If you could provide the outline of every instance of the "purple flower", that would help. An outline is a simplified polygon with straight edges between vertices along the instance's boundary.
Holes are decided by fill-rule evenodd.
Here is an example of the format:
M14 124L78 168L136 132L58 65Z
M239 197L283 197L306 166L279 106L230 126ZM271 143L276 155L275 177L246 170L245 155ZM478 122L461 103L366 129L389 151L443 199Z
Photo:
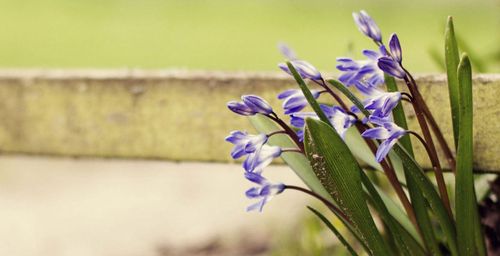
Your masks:
M273 159L278 157L282 154L282 149L277 146L271 146L264 144L260 147L256 147L254 151L248 154L248 156L243 163L244 169L248 172L262 172L263 169L271 163Z
M377 42L381 42L382 38L380 29L379 28L372 18L370 17L366 11L362 10L358 13L353 13L353 17L356 24L361 32L372 39Z
M245 95L241 97L243 102L246 105L255 112L267 115L272 113L273 111L271 106L265 100L258 96L254 95Z
M273 196L282 193L285 189L285 185L282 183L277 183L275 184L271 183L266 179L259 173L251 172L245 172L245 178L254 183L258 184L260 187L253 187L245 192L246 196L251 199L260 199L260 201L256 203L249 206L246 210L249 211L257 210L261 212L265 204L271 200Z
M396 107L399 102L401 98L401 92L385 92L377 89L373 89L367 98L363 101L365 109L372 111L372 115L382 118L389 116L394 107Z
M255 115L257 113L252 109L247 106L247 105L242 102L232 101L231 101L227 103L227 107L232 111L237 114L247 116Z
M395 61L396 61L401 64L402 60L402 52L400 43L398 38L396 34L394 32L391 36L389 43L389 47L391 54Z
M308 118L319 119L319 117L313 112L296 112L298 113L293 113L289 116L291 117L290 122L293 127L298 128L297 132L296 133L299 138L299 141L303 141L303 139L304 135L303 130L305 126L305 119Z
M362 135L363 137L368 138L375 139L384 140L379 146L376 155L376 161L380 162L386 157L390 150L398 140L400 138L406 134L406 130L398 126L392 122L384 122L381 126L370 129L365 131Z
M306 61L302 60L291 60L290 62L296 70L300 76L304 79L318 80L322 80L322 77L319 71L312 65ZM292 75L292 74L288 67L286 63L279 63L278 67L289 74Z
M339 135L344 139L346 130L353 125L357 121L354 117L348 114L341 108L337 106L331 107L327 105L321 104L320 106L323 111ZM303 131L305 124L305 118L310 118L319 119L315 112L299 112L291 115L291 125L299 129L297 133L302 142L303 138Z
M246 132L238 131L232 131L229 136L226 137L225 140L235 145L234 146L231 152L232 159L237 159L243 156L254 152L258 149L262 147L262 145L266 143L268 139L267 135L262 133L258 135L250 135Z
M404 79L406 75L406 73L398 62L394 60L390 57L382 57L378 59L378 67L386 73L392 76L397 78Z
M321 108L325 114L329 119L330 123L332 124L334 128L341 137L343 139L345 138L345 134L348 128L352 126L356 122L356 118L346 113L341 107L337 106L330 107L326 105L320 105Z
M350 58L343 57L341 58L337 58L338 65L336 66L338 70L343 72L339 78L339 80L347 86L355 85L363 94L363 89L370 87L376 87L384 83L384 72L379 68L377 64L380 57L386 56L387 52L386 53L385 47L381 46L379 52L368 50L363 50L363 55L368 58L365 60L354 60Z
M279 51L281 52L283 56L289 60L296 60L297 58L296 54L295 53L287 44L283 43L279 43L278 46Z
M308 105L308 102L303 93L300 89L290 89L285 91L284 91L278 95L278 99L282 99L284 100L282 105L284 110L285 110L285 114L290 114L295 113L300 111ZM316 99L319 97L320 93L318 90L311 90L312 95Z
M243 102L231 101L226 104L228 108L235 113L240 115L249 116L259 113L266 115L273 113L272 107L265 100L258 96L254 95L243 95L241 98Z
M291 119L290 121L291 125L297 128L303 128L305 125L305 118L310 118L319 119L315 112L299 112L298 113L294 113L290 115Z

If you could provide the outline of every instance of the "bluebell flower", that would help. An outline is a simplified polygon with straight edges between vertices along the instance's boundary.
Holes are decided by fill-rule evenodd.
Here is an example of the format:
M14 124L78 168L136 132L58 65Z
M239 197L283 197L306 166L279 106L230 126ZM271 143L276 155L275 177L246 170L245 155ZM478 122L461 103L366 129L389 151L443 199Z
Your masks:
M345 137L345 133L349 127L350 127L356 122L356 118L346 113L341 107L337 106L331 107L327 105L321 104L320 106L322 110L339 135L344 139ZM315 112L299 112L291 115L291 125L299 129L297 133L302 142L303 138L303 131L305 124L305 119L308 118L319 119Z
M370 17L366 11L362 10L358 13L353 13L353 17L356 24L361 32L372 39L377 42L381 42L382 40L381 32L379 28L372 18Z
M227 107L232 111L237 114L247 116L255 115L256 113L255 111L242 102L232 101L231 101L227 103Z
M246 191L246 196L251 199L260 199L260 201L256 203L249 206L246 210L249 211L257 210L261 212L265 204L271 200L273 196L282 193L285 189L285 185L282 183L277 183L275 184L271 183L266 179L259 173L251 172L246 172L245 177L250 181L259 185L259 187L253 187Z
M273 112L272 108L269 103L268 103L263 99L261 97L254 95L243 95L242 98L243 103L246 105L255 112L267 115L272 113Z
M396 34L394 32L391 36L389 43L389 48L392 56L394 60L401 64L402 60L402 52L400 43L398 38Z
M378 59L378 67L386 73L392 76L397 78L404 79L406 75L406 73L399 63L390 57L382 57Z
M356 118L346 113L341 107L337 106L329 107L331 106L324 105L320 105L321 108L327 117L334 128L341 137L343 139L345 138L345 134L348 128L352 126L356 122Z
M283 93L278 94L278 99L280 99L284 100L282 106L285 111L284 113L288 115L289 114L295 113L300 111L305 108L308 104L308 102L303 93L300 89L290 89L288 90L281 92ZM314 98L317 99L321 93L317 90L310 90Z
M249 153L243 164L244 169L248 172L262 172L263 169L271 163L273 159L278 157L282 154L282 149L277 146L271 146L264 144L260 147L256 147L253 152Z
M291 60L290 62L296 70L300 76L304 79L318 80L322 80L322 77L319 71L312 65L308 62L303 60ZM279 62L278 67L289 74L292 75L292 74L288 67L286 63L280 63Z
M308 118L319 119L319 118L315 112L299 112L295 113L290 114L290 122L293 127L297 128L297 129L296 133L299 138L299 141L303 141L304 136L304 132L303 132L305 125L305 119Z
M254 152L267 142L268 136L262 133L257 135L250 135L246 132L238 131L232 131L229 136L226 137L225 140L235 145L234 146L231 152L232 159L237 159L243 156Z
M240 115L249 116L259 113L266 115L273 113L272 107L265 100L258 96L254 95L243 95L241 98L243 102L231 101L226 104L228 108L235 113Z
M279 43L278 46L278 48L281 53L286 59L291 60L296 60L297 58L296 54L295 53L287 44L283 43Z
M380 124L382 125L365 131L362 135L364 137L373 139L384 140L379 146L376 153L376 161L381 162L387 155L391 149L398 140L407 133L404 129L398 126L392 122L387 122Z
M345 57L337 58L338 65L335 67L339 70L343 72L339 78L339 80L347 86L354 86L363 93L365 88L376 87L384 83L384 73L378 66L378 59L381 57L386 56L387 53L384 46L379 47L379 52L368 50L363 50L363 55L368 58L365 60L354 60L350 58Z
M401 99L401 92L386 92L376 89L372 89L372 90L365 100L363 102L366 110L372 111L372 115L382 118L387 117L391 114L392 111L397 105Z

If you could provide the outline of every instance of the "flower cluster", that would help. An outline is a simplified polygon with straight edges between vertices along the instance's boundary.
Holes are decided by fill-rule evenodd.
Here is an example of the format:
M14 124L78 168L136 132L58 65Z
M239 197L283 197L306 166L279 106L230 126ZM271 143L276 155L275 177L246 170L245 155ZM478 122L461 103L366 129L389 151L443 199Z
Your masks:
M370 112L370 117L364 120L369 121L378 120L370 123L379 126L368 130L361 135L366 138L385 140L379 147L376 156L377 161L382 161L388 153L392 146L396 143L398 138L404 135L404 130L392 122L391 114L393 109L398 105L402 97L401 92L385 92L380 88L384 83L384 73L397 78L403 79L407 76L405 71L402 66L402 52L399 40L396 34L392 34L389 41L389 51L383 43L380 29L369 15L364 11L353 14L354 19L360 31L373 40L378 46L378 51L364 50L362 54L368 58L365 60L355 60L345 57L337 58L337 69L343 73L338 79L347 86L355 86L358 91L364 96L363 104L365 109ZM391 136L386 135L393 132L397 135ZM355 112L360 111L354 106L353 111ZM381 135L380 131L388 131Z
M365 110L369 111L370 116L361 120L365 123L370 123L375 126L361 133L363 137L382 141L375 155L377 161L382 161L399 138L407 132L393 123L391 115L392 111L399 103L402 98L401 92L385 92L382 87L385 82L384 73L399 78L406 78L406 73L402 66L402 53L399 40L396 34L391 35L388 49L382 42L381 32L377 25L365 11L353 14L354 19L360 31L373 40L378 46L377 50L365 50L361 53L367 58L363 60L356 60L345 57L337 58L337 69L342 72L339 80L347 87L354 86L364 97L362 102ZM320 119L315 112L302 111L310 104L300 89L289 89L278 94L277 98L282 101L283 112L290 117L290 126L280 119L268 102L256 95L245 95L241 97L241 101L232 101L227 104L228 108L235 113L244 116L263 115L278 123L284 129L276 133L266 134L262 133L253 135L243 131L233 131L225 140L235 145L231 152L232 158L237 159L244 157L243 166L246 178L260 186L248 190L246 194L249 198L258 198L263 199L246 210L262 210L263 206L273 196L282 192L285 187L282 183L273 184L266 180L262 175L264 168L284 152L291 151L268 143L269 137L278 133L286 134L296 142L298 149L291 150L296 152L303 153L303 139L305 122L306 118ZM314 99L318 99L324 93L334 94L327 85L320 72L309 62L299 59L293 50L284 44L280 44L279 49L289 62L277 64L280 69L292 76L289 64L295 69L302 79L310 81L320 87L320 89L310 89L311 94ZM360 120L356 115L361 111L354 106L350 109L346 109L345 104L340 106L320 104L320 109L340 136L345 139L346 131Z
M281 193L284 189L284 184L281 183L273 184L267 181L262 175L263 169L271 163L273 159L279 157L283 151L281 147L266 144L270 135L262 134L252 135L242 131L233 131L224 139L234 145L231 153L232 159L238 159L244 156L247 156L243 163L243 167L245 171L245 177L249 180L261 186L252 188L246 192L247 197L252 198L261 198L260 202L247 208L248 211L255 210L262 211L264 204L268 201L275 195ZM247 116L258 114L262 114L268 116L275 115L270 105L265 100L258 96L252 95L244 95L241 102L232 101L227 104L228 108L235 113L240 115Z
M477 204L474 189L472 166L470 162L457 165L456 157L471 159L473 148L466 142L472 140L472 109L464 109L463 104L472 106L471 87L460 91L460 103L450 101L453 109L459 109L465 123L453 119L454 131L462 128L459 139L454 133L458 151L455 156L448 145L423 97L415 80L404 67L401 45L397 34L390 35L387 45L383 43L381 30L367 12L361 11L352 15L358 29L375 43L376 48L362 50L363 60L341 57L336 59L336 67L341 73L339 79L327 79L310 63L298 57L293 50L283 43L278 47L288 62L278 64L279 68L294 78L301 89L289 89L278 93L276 101L281 102L282 109L275 112L268 102L256 95L243 95L240 101L231 101L226 106L238 115L248 116L260 133L250 134L244 131L232 131L225 140L233 144L231 155L234 159L243 158L244 177L255 185L246 191L246 197L258 200L247 207L247 211L262 211L265 204L275 196L287 190L301 191L318 199L327 206L359 241L370 255L428 255L442 251L457 256L461 250L472 255L487 255L482 250L484 242L479 241L482 236L469 230L481 230L474 208ZM383 172L405 211L411 224L417 232L409 232L408 227L399 225L400 217L387 210L383 197L384 187L379 189L373 186L373 181L356 162L355 156L362 158L366 163ZM309 189L289 184L269 182L264 176L264 169L277 157L281 157L303 180ZM437 183L433 183L415 160L410 139L397 143L402 137L413 135L425 149L431 163ZM455 213L452 209L436 145L440 146L452 173L456 175ZM471 65L465 54L458 65L447 63L447 71L455 70L460 81L465 80L467 85L472 84ZM407 130L404 110L400 105L404 102L412 106L421 132ZM450 17L447 26L446 46L451 49L447 53L458 51L453 34L453 24ZM406 187L400 182L393 156L397 156L404 166ZM386 228L379 231L367 204L371 204ZM409 92L399 92L396 79L403 79ZM322 214L311 208L309 209L327 224L331 225ZM346 241L344 244L354 256L358 253ZM448 72L448 78L451 82L454 76ZM360 148L359 134L363 140ZM334 233L342 240L342 234ZM276 113L284 113L284 118ZM279 139L270 137L280 135ZM396 246L389 249L388 244ZM456 111L451 114L456 118Z

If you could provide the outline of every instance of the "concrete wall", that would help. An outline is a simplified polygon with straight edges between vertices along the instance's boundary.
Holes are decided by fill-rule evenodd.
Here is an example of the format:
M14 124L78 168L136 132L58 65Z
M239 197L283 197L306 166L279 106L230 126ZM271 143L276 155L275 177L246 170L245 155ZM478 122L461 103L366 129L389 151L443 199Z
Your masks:
M280 103L276 98L277 93L288 88L296 88L295 83L284 73L241 73L125 70L112 71L92 70L73 71L41 70L2 70L0 74L0 152L4 154L29 154L86 157L143 158L163 159L183 161L230 161L229 154L231 145L222 141L229 131L237 129L253 130L245 118L232 114L225 106L226 102L237 99L243 94L256 94L266 98L281 114ZM500 75L478 75L474 79L475 166L478 171L500 171L500 144L500 120ZM448 141L452 143L451 122L446 82L446 77L441 75L416 76L420 89L439 123ZM426 167L430 166L422 147L417 147L417 153ZM410 118L410 128L416 129L417 124L411 109L407 108Z

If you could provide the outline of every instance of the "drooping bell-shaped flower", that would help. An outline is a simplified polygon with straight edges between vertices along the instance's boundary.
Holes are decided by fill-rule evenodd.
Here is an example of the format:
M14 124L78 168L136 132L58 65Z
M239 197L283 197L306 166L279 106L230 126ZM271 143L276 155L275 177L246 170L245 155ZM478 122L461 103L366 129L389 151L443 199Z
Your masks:
M296 70L299 75L304 79L318 80L322 80L322 78L321 74L313 65L306 61L302 60L291 60L290 62ZM279 62L278 67L287 73L291 75L293 75L292 74L288 67L286 63L280 63Z
M262 133L257 135L250 135L246 132L240 131L232 131L229 136L226 137L225 140L235 145L234 146L231 152L232 159L237 159L245 155L252 153L261 147L266 143L268 139L267 135Z
M289 114L295 113L300 111L305 108L308 104L308 102L303 93L300 89L291 89L284 91L278 95L278 99L280 99L284 100L282 106L285 111L284 113L288 115ZM314 98L317 99L321 93L317 90L310 90Z
M237 114L245 116L249 116L257 114L256 113L255 111L242 102L232 101L231 101L227 103L227 107L232 111Z
M335 129L340 136L344 139L346 130L350 127L356 122L356 118L346 113L341 107L335 106L332 107L324 104L320 104L320 107ZM305 119L308 118L319 119L315 112L299 112L291 115L291 125L299 129L297 133L302 142L303 138L303 131L305 124Z
M372 39L377 42L381 42L382 40L381 32L379 28L372 18L370 17L366 11L362 10L358 13L354 13L352 14L355 22L359 30L364 34Z
M363 94L362 87L376 87L384 83L384 73L378 66L378 58L385 56L387 53L384 46L381 46L378 52L370 50L364 50L362 54L368 58L364 60L354 60L350 58L345 57L337 58L338 65L335 67L343 73L341 75L338 80L347 86L356 86Z
M404 79L406 75L406 73L402 67L401 67L400 63L390 57L382 57L378 59L378 67L386 73L392 76L397 78Z
M341 107L337 106L329 107L331 106L324 105L320 105L321 108L330 121L334 128L341 137L343 139L345 138L345 134L348 128L350 128L356 122L356 118L346 113Z
M379 146L376 153L376 161L381 162L387 155L393 146L397 143L398 139L405 135L407 132L402 128L398 126L392 122L386 122L381 124L381 126L366 130L362 135L363 137L368 138L374 139L383 140L383 141Z
M251 211L256 210L262 212L264 205L272 199L272 197L283 192L285 189L285 185L282 183L277 183L273 184L263 177L260 173L252 172L245 172L245 178L254 183L258 184L260 186L251 188L245 192L246 196L251 199L260 199L258 202L247 207L247 211Z
M260 97L255 95L244 95L241 97L242 101L241 102L233 101L228 102L227 105L228 108L235 113L240 115L249 116L254 115L258 113L266 115L273 113L273 110L269 103Z
M368 95L363 102L366 110L372 111L372 115L382 118L388 117L392 111L397 105L401 99L401 92L385 92L377 89L373 89Z
M267 115L273 112L272 108L269 103L260 97L255 95L243 95L242 98L243 103L253 110L257 113L259 113Z
M272 162L274 158L276 158L280 156L282 152L281 148L277 146L271 146L264 144L261 147L257 148L252 152L248 154L248 156L243 163L244 169L248 172L262 172L262 170Z

